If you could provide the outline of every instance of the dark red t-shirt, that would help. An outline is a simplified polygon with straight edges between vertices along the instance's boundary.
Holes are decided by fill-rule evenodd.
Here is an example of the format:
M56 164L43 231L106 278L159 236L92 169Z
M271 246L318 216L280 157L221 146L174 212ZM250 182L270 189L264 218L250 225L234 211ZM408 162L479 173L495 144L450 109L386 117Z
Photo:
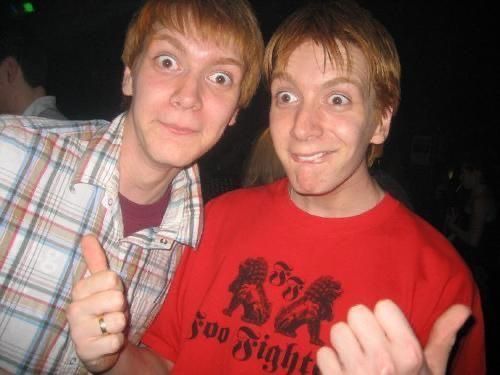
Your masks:
M160 199L153 203L144 205L138 204L131 201L121 194L119 194L119 197L123 220L124 230L124 237L126 237L145 228L156 227L160 225L164 214L168 205L171 191L170 186Z

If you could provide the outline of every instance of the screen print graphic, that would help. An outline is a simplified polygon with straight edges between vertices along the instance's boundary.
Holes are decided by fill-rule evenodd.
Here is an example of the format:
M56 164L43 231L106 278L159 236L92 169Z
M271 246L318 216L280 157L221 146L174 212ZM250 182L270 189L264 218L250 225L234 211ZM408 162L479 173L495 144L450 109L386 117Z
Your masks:
M261 257L254 259L246 259L239 267L239 272L236 278L229 286L229 290L233 295L228 308L224 309L222 312L230 317L239 306L243 306L243 314L240 318L245 322L261 325L269 319L271 309L271 305L265 293L263 285L266 279L268 271L267 262Z
M269 277L269 287L283 287L282 297L284 301L277 301L276 305L281 307L274 318L274 328L277 333L293 338L297 337L297 328L306 325L310 343L318 346L325 345L320 338L321 321L333 321L333 301L342 294L341 284L329 276L321 276L312 282L301 296L301 291L304 287L304 282L299 278L291 274L292 270L285 262L276 262ZM243 310L240 320L261 326L271 317L271 304L266 294L264 285L268 277L268 263L262 258L248 258L240 264L238 275L229 287L232 297L228 307L223 310L224 314L230 316L241 306Z
M227 289L215 300L222 314L232 317L231 321L236 324L225 325L218 316L211 316L203 311L197 311L191 326L191 333L187 340L199 340L208 345L229 345L232 358L242 364L248 361L256 362L264 373L308 374L319 375L320 371L315 361L315 351L310 346L318 347L324 344L320 338L321 325L334 319L334 302L342 293L341 284L329 276L319 276L307 285L286 262L275 262L271 268L263 257L245 259L240 263ZM220 358L226 363L227 358ZM305 346L300 343L311 343Z
M301 325L306 325L308 329L310 343L318 346L325 345L319 336L322 321L333 321L333 302L341 293L341 285L328 276L322 276L314 281L305 292L304 296L287 306L281 309L274 322L275 331L290 337L297 337L296 331Z

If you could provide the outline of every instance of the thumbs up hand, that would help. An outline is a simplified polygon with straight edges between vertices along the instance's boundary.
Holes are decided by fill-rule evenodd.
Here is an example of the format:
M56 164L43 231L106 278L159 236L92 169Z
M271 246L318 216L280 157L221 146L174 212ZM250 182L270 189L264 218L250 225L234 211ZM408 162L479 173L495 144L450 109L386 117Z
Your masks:
M87 235L82 238L81 245L83 256L91 275L79 281L74 285L72 293L72 302L67 309L66 313L70 328L70 333L79 357L90 372L100 372L110 369L116 362L118 358L118 353L125 343L124 331L127 324L127 305L122 282L118 275L108 269L106 256L97 239L91 235Z
M95 237L91 235L87 235L82 238L81 244L83 256L87 266L91 274L95 274L99 272L108 270L107 260L104 251Z

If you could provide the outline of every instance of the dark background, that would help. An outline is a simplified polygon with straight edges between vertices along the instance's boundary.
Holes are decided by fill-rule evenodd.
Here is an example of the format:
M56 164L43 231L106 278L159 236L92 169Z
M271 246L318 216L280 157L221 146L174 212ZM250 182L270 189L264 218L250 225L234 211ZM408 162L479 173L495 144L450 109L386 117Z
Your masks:
M496 77L496 53L495 24L498 18L486 1L463 2L437 1L431 4L422 1L366 0L359 2L369 9L388 29L393 36L399 49L403 70L401 107L395 119L382 163L407 190L417 211L429 220L434 220L432 210L435 186L464 150L479 145L490 153L493 159L498 160L498 144L499 126L495 110L497 106L496 99L500 97ZM27 15L22 12L22 0L0 0L2 17L10 22L29 21L41 36L48 40L50 69L48 89L50 93L56 95L60 109L71 119L112 118L121 111L120 81L123 68L120 59L125 31L131 15L141 4L141 0L31 0L36 12ZM207 193L209 198L224 190L237 186L246 157L257 133L267 125L267 96L262 88L250 108L241 114L238 125L228 130L222 140L201 162L205 181L220 180L220 186ZM261 24L266 42L278 23L304 1L267 0L263 1L252 0L253 4ZM418 146L414 143L424 135L425 144Z
M457 166L462 154L468 150L479 148L484 152L496 172L494 176L500 176L499 157L499 121L496 113L500 97L497 75L498 24L499 14L493 11L492 3L480 0L465 2L446 1L358 0L385 25L396 41L403 67L402 84L402 100L399 112L395 118L380 166L398 180L406 190L416 211L439 229L443 230L442 207L448 202L438 201L437 186L448 183L448 171ZM0 0L1 24L29 22L41 37L46 38L50 65L48 92L57 96L58 106L69 119L103 118L110 120L121 111L121 77L123 69L120 58L126 28L132 14L141 4L142 0L31 0L36 12L30 14L23 14L21 0ZM200 162L204 187L204 194L207 199L238 186L244 165L252 144L259 132L267 126L268 97L262 87L250 107L240 114L237 126L228 129L220 142ZM260 22L266 42L278 23L304 1L294 0L251 0ZM486 330L492 343L498 333L497 313L491 312L497 331ZM498 366L498 357L492 350L489 366ZM500 285L489 285L496 290Z

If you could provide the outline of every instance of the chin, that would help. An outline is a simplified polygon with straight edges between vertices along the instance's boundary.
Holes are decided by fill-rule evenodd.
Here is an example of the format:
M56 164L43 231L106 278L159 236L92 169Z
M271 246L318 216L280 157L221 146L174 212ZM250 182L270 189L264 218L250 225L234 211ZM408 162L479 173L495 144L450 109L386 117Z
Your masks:
M288 174L290 183L295 191L296 192L302 195L320 195L325 187L317 176L309 176L301 174L292 173Z
M192 164L200 157L200 153L192 149L182 148L166 147L156 154L156 160L163 164L167 164L173 167L178 168L183 168Z
M294 191L299 194L305 196L314 196L319 197L328 195L335 191L339 191L342 187L342 183L338 181L326 181L319 179L313 179L301 180L296 178L292 181L290 178L290 183Z
M322 195L326 193L325 189L323 189L316 184L312 183L308 183L306 184L302 183L298 183L295 181L291 183L293 190L297 193L301 195L308 196L313 196Z

